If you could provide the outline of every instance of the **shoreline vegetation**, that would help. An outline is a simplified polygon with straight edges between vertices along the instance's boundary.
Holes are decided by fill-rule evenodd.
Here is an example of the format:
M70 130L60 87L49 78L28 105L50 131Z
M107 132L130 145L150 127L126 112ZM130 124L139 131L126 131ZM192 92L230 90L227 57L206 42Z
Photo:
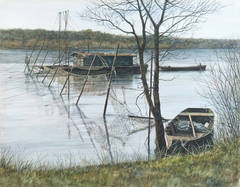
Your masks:
M76 166L67 168L61 167L55 169L42 166L34 169L33 165L30 163L17 163L13 164L12 160L2 155L0 159L0 182L1 186L240 186L240 163L239 159L240 151L239 147L240 143L239 139L236 141L217 143L213 150L191 155L180 155L172 156L158 160L146 161L141 161L125 163L120 163L113 165L105 165L84 167Z
M53 31L38 29L33 30L15 29L8 30L0 30L0 49L31 49L36 45L36 49L40 49L45 39L45 49L51 49L49 50L59 49L59 38L61 38L61 45L64 46L67 42L71 49L88 49L90 46L90 49L112 49L116 47L116 43L120 43L121 49L137 49L136 43L134 38L129 36L117 35L107 33L103 33L99 31L86 30L78 31L68 31L59 33L58 31ZM175 49L181 49L204 48L214 49L221 48L232 48L233 46L237 46L240 42L239 40L210 39L203 39L181 38L165 38L160 41L159 45L161 49L166 49L170 48ZM150 35L148 38L147 48L151 49L153 46L153 39Z
M0 186L96 186L240 186L240 163L239 159L240 153L240 141L239 137L233 140L226 140L223 142L216 142L214 146L213 150L202 152L197 154L181 155L174 155L157 160L145 161L139 160L135 162L130 162L93 166L84 167L78 166L72 166L68 168L61 166L54 168L50 168L47 166L36 166L30 162L25 163L20 161L14 161L14 155L5 155L0 152ZM98 48L107 49L114 48L116 43L120 44L121 48L130 49L136 49L134 38L125 36L109 34L88 30L77 32L70 31L61 33L63 40L60 42L64 45L65 41L73 49L81 49L90 47L91 49ZM0 48L15 49L32 49L38 39L37 48L41 48L45 35L46 45L46 49L59 49L58 31L12 29L14 30L0 30ZM170 46L174 49L207 48L215 49L216 48L232 48L238 44L239 40L215 40L193 39L180 39L166 38L160 42L160 48L169 48ZM153 43L149 38L148 48L152 47Z

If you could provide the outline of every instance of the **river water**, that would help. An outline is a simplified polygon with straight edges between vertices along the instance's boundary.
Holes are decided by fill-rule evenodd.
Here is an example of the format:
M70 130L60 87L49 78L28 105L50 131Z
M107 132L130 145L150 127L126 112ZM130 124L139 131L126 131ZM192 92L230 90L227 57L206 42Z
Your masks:
M138 105L136 105L136 98L142 91L141 86L140 75L121 75L114 76L113 83L113 90L111 94L105 122L102 117L106 93L107 80L105 76L90 79L77 107L75 103L80 92L83 79L79 78L71 79L70 84L71 86L69 98L65 90L62 97L60 94L65 77L58 77L48 89L50 77L42 83L43 77L31 77L24 74L24 59L27 51L29 55L31 51L17 50L0 50L0 146L2 150L7 150L17 156L19 160L27 161L31 161L35 164L49 164L49 165L77 163L83 165L111 162L111 156L114 162L141 158L142 159L147 158L147 131L142 131L129 135L135 130L146 126L147 122L136 121L128 118L129 114L148 116L148 109L144 97L139 97ZM206 91L205 82L208 76L208 69L204 72L183 72L161 73L161 83L160 90L162 105L162 112L164 117L171 119L181 111L188 107L211 107L206 99L200 95ZM189 50L179 50L163 61L164 65L179 65L206 64L208 68L221 61L217 60L216 54L216 50L202 49L193 49ZM154 146L154 129L152 129L151 138L151 151L153 154ZM47 60L50 63L56 55L54 51ZM146 76L149 78L149 71ZM45 56L42 54L41 59Z

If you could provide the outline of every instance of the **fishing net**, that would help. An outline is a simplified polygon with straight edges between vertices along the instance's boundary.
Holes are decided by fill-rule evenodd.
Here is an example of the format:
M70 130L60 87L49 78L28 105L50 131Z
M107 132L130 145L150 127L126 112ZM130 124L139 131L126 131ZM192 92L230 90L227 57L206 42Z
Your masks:
M113 89L111 89L111 104L113 108L116 115L114 116L116 116L113 122L112 123L112 127L115 128L115 132L118 133L122 134L122 136L126 136L127 137L139 131L146 130L149 122L148 115L146 115L142 118L138 116L135 116L136 114L132 112L126 100L125 88L121 87L122 96L116 94L116 91ZM152 127L153 123L153 120L150 120L150 124ZM141 91L138 88L137 91Z
M192 133L192 128L190 122L191 121L179 121L177 125L176 124L176 128L177 132L180 132L190 134ZM193 122L195 131L197 133L205 133L209 131L205 126L205 125L201 123Z

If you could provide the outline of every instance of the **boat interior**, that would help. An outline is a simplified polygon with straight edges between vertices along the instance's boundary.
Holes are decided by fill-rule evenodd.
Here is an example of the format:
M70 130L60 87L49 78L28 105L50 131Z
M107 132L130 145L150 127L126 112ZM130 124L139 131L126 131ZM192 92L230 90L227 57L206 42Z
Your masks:
M187 137L200 137L213 129L214 115L214 113L209 109L194 108L190 108L183 111L178 115L171 121L168 124L165 130L168 136ZM204 127L204 130L200 131L198 131L198 126L202 124L202 130ZM178 126L182 123L186 123L184 124L183 124L185 128L181 128Z

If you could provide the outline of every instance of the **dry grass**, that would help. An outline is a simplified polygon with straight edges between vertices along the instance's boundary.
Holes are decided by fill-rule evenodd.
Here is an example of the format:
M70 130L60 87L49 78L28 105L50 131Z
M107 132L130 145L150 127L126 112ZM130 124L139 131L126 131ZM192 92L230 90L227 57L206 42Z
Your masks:
M106 165L82 168L78 167L54 169L49 169L46 167L40 167L34 170L31 164L13 163L11 158L3 156L0 161L0 186L236 186L240 185L240 163L239 159L240 153L240 141L219 144L215 146L214 150L196 155L174 156L158 160L147 162L143 162L125 163L113 165Z

